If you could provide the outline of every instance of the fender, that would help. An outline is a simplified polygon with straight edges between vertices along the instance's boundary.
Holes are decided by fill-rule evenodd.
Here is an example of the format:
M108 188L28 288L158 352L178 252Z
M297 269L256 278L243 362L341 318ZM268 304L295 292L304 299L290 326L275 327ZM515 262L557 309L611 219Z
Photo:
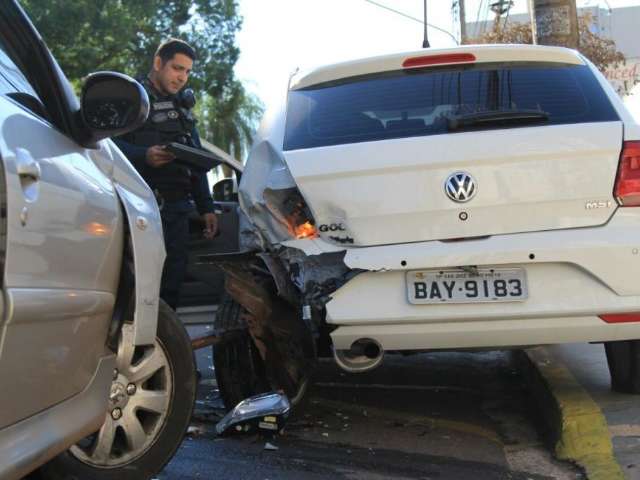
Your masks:
M136 346L152 344L155 340L158 314L160 285L165 254L161 217L154 194L140 175L113 142L108 140L107 144L112 154L113 168L111 175L117 193L124 208L130 233L135 273L135 301L133 342Z

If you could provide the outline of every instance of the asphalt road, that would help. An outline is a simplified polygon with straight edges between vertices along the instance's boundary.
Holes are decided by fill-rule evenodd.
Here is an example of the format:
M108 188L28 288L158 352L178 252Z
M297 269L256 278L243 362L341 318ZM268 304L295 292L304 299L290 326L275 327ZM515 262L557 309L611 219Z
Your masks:
M214 379L205 366L211 351L199 351L200 363L204 373L191 432L174 458L159 476L160 480L221 479L473 479L583 479L582 473L572 465L554 460L537 432L536 408L516 367L515 356L508 352L460 353L434 353L409 356L389 355L381 367L366 374L353 375L342 372L330 361L321 362L312 388L287 425L284 434L270 441L278 450L265 450L267 439L256 435L237 435L221 438L215 435L214 426L222 411Z

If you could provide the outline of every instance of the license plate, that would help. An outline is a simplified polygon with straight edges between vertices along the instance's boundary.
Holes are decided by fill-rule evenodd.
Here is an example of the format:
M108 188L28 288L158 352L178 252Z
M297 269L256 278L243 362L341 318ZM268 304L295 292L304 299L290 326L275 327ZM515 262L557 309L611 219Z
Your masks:
M508 302L525 300L528 295L525 272L523 268L480 268L473 272L458 270L445 270L411 271L406 273L408 301L413 304L466 303L487 302Z

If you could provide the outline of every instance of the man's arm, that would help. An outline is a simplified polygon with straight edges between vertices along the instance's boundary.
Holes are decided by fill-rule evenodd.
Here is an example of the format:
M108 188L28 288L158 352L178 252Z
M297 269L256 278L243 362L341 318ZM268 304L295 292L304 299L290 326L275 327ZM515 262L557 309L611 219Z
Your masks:
M133 144L119 138L113 138L116 144L138 171L141 175L145 168L152 167L156 168L168 163L175 158L173 154L167 151L160 145L155 145L150 147L146 147Z

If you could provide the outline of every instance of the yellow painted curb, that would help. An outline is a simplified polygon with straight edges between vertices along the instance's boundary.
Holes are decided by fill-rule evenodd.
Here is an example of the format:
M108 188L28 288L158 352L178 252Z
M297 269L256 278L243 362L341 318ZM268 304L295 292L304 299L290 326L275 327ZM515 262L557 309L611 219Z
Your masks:
M608 426L600 408L584 389L579 384L567 368L544 347L540 347L525 350L526 355L537 371L544 387L552 398L544 402L552 411L543 413L552 415L552 427L556 433L555 454L559 459L572 461L584 468L589 480L624 480L625 476L620 466L615 459Z

